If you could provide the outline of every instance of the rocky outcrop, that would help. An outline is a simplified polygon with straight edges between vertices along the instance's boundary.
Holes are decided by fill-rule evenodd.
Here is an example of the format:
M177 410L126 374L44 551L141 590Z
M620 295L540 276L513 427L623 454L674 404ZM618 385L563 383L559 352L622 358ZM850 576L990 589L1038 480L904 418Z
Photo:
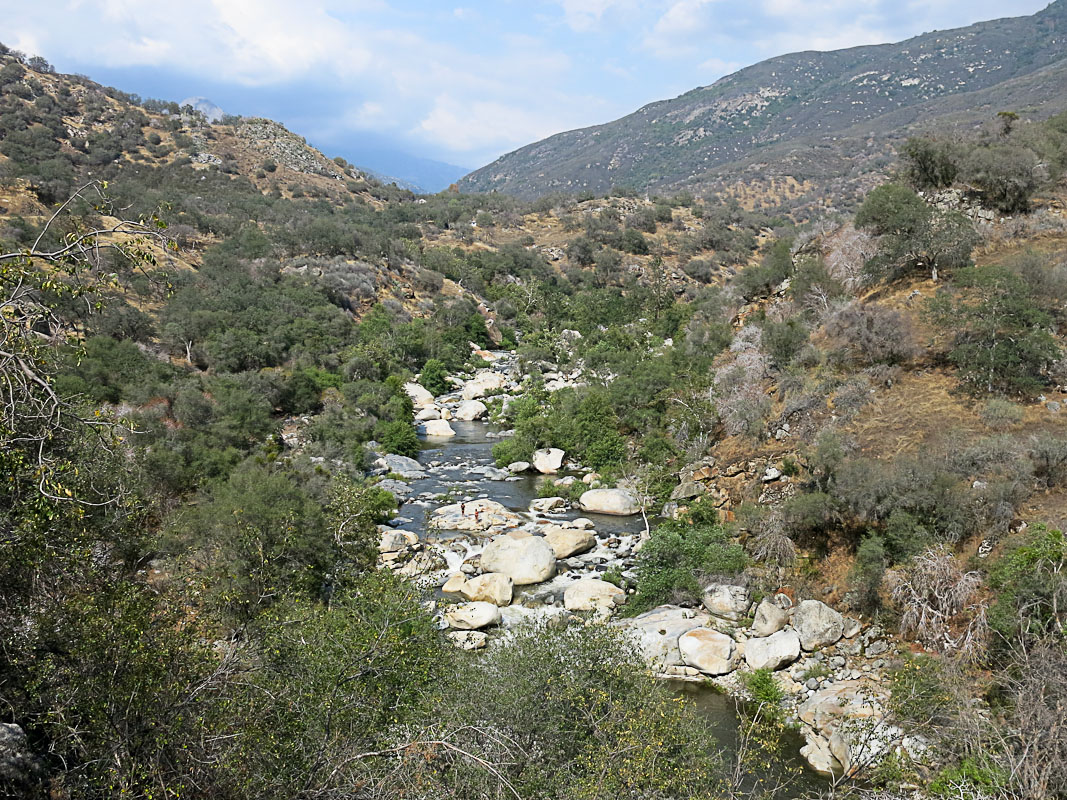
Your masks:
M375 465L380 471L397 475L406 480L415 480L427 477L424 468L415 459L395 454L388 454L376 460Z
M710 620L708 615L695 612L691 610L668 605L662 606L629 619L616 623L631 635L640 649L645 660L655 669L663 670L668 667L683 664L682 656L677 642L681 635L696 628L705 627Z
M543 474L554 474L558 472L561 467L565 453L562 449L555 448L536 450L533 456L533 465L534 469Z
M766 669L777 670L794 662L800 656L801 648L800 638L794 630L786 629L767 637L750 639L745 642L744 653L745 663L752 669Z
M465 383L461 391L461 395L464 400L471 400L484 397L488 394L502 390L507 386L508 380L502 373L491 370L481 370L470 380Z
M694 668L707 675L722 675L732 671L737 667L738 655L735 641L727 634L708 628L696 628L681 635L678 640L679 651L685 664Z
M807 652L834 644L842 638L843 624L842 615L822 602L815 600L804 600L793 610L792 623L800 638L802 648Z
M468 502L455 503L436 509L432 516L432 524L437 528L443 530L488 533L518 527L521 523L519 516L497 502L486 499L479 499Z
M496 538L487 545L481 556L481 563L483 570L502 573L512 579L516 585L525 585L539 583L549 579L555 574L556 564L556 556L551 546L542 537L528 536L519 539L504 535Z
M583 493L579 500L579 504L583 511L608 515L629 516L639 513L641 509L640 504L637 499L630 491L622 489L592 489Z

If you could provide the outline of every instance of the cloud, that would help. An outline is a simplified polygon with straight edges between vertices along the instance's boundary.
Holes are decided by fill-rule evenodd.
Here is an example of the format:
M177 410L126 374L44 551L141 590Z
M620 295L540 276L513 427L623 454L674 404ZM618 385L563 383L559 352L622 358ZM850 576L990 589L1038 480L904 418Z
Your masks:
M696 43L702 33L707 29L709 20L705 9L715 0L676 0L657 20L652 30L645 38L643 44L645 48L660 58L677 58L692 55L697 51Z
M702 74L714 79L733 73L745 66L742 62L725 60L717 57L712 57L699 64L698 68Z
M626 0L557 0L563 10L566 23L573 31L584 32L596 29L607 12L616 11L631 4Z

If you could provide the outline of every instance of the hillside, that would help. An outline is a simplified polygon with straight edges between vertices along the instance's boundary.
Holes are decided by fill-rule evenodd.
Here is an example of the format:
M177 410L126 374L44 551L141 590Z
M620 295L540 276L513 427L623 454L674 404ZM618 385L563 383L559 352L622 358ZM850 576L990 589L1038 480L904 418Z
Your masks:
M645 200L633 190L524 203L503 193L418 195L380 183L268 119L227 118L215 125L166 101L139 99L0 48L0 613L0 793L31 798L519 798L563 800L772 797L910 800L1067 797L1067 576L1067 183L1067 113L1042 122L1006 118L966 135L916 139L901 148L900 183L875 185L851 217L803 225L764 209L803 198L813 181L758 182L732 172L735 199L679 193Z
M984 22L962 29L927 33L900 43L861 47L825 53L805 52L769 59L673 99L651 104L614 122L560 134L519 149L466 176L459 185L463 191L499 191L530 199L551 192L602 193L617 185L663 194L684 188L700 193L725 190L742 177L765 184L773 204L811 208L826 201L846 207L855 206L855 196L879 181L893 153L893 145L910 130L946 125L967 127L985 120L1006 108L1040 119L1067 102L1067 1L1058 0L1037 15ZM769 185L773 181L795 182L804 186L801 195L783 204Z

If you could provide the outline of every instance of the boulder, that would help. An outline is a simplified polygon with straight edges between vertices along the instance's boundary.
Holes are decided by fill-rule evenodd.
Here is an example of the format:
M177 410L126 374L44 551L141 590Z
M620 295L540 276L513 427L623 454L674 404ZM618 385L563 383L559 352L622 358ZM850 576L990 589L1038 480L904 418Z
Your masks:
M482 570L502 573L511 578L516 585L527 585L542 582L554 576L556 568L556 557L554 551L544 538L532 536L520 539L516 539L509 536L499 536L491 541L485 548L481 556Z
M418 383L409 382L404 384L404 390L410 397L416 410L426 408L434 405L434 396L426 389Z
M797 632L804 650L811 651L834 644L841 639L843 630L843 616L819 600L804 600L793 610L792 625Z
M801 721L829 740L832 735L841 728L843 723L849 720L860 720L883 717L885 712L883 705L888 700L888 691L876 685L860 680L849 680L836 682L817 691L797 708L797 715Z
M744 657L749 669L766 669L776 670L789 665L799 657L801 650L800 638L794 630L786 629L765 637L748 639L745 643Z
M562 559L591 550L596 546L596 538L590 530L567 528L552 525L545 529L544 537L554 551L557 559Z
M382 535L378 548L379 552L385 553L392 552L398 552L418 541L418 536L414 533L402 531L385 531Z
M474 377L463 385L461 395L464 400L469 400L481 398L492 392L500 391L507 386L507 378L501 373L490 370L479 370Z
M466 582L466 576L461 572L451 574L448 579L441 588L442 593L450 594L459 593L462 589Z
M533 465L534 469L543 474L554 474L560 469L565 454L563 450L556 448L538 449L533 456Z
M7 796L12 797L22 796L27 797L39 795L30 791L31 784L41 777L43 770L43 762L30 748L27 735L18 724L0 722L0 783L13 793ZM24 796L19 789L25 790Z
M445 610L443 617L451 628L462 630L475 630L490 626L500 624L501 616L498 606L489 602L478 601L454 605Z
M531 467L531 463L524 461L516 461L507 465L507 470L512 473L516 474L528 471Z
M536 498L530 502L530 510L536 513L544 513L552 511L565 509L567 505L567 499L560 497L546 497L544 498Z
M801 747L800 752L815 772L827 776L839 775L843 772L842 765L832 753L827 739L810 731L805 731L805 745Z
M614 623L629 633L639 647L644 658L655 670L684 664L678 644L679 637L690 630L703 627L711 620L710 616L674 606L667 605L658 607L635 617Z
M431 522L435 527L442 530L478 532L483 533L518 527L521 523L521 518L498 502L483 498L476 500L451 504L437 509L433 513Z
M375 462L375 467L388 473L395 474L407 480L416 480L427 476L421 464L414 459L396 454L389 454L379 458Z
M487 645L488 637L484 632L472 630L456 630L449 631L446 635L456 647L468 651L482 649Z
M625 592L617 586L604 580L589 578L574 582L564 591L564 605L567 611L586 611L608 612L616 605L625 600Z
M415 415L415 420L418 422L423 422L433 420L437 420L441 418L441 411L435 406L430 406L419 410Z
M702 600L704 607L710 612L716 616L733 621L741 620L747 613L751 605L751 599L748 590L744 587L731 584L711 584L706 587Z
M857 635L861 629L861 623L854 618L849 617L845 617L843 621L842 634L843 638L850 639Z
M752 634L757 637L767 637L785 628L789 621L789 612L775 604L771 598L765 597L757 606L752 627Z
M454 415L457 420L470 421L481 419L486 414L488 409L485 404L478 400L466 400L460 404L456 410Z
M675 501L686 500L699 497L705 493L705 488L702 484L691 481L687 481L680 484L673 490L669 500Z
M487 572L466 582L459 590L468 600L490 602L497 606L507 606L512 602L513 592L513 582L511 578L501 573Z
M685 664L709 675L721 675L735 670L739 658L735 642L730 636L709 628L696 628L681 635L678 640L679 651Z
M583 511L608 515L625 516L630 516L640 512L641 506L634 494L624 489L592 489L583 493L579 499L579 503Z
M444 419L432 420L422 423L417 426L417 432L427 437L434 438L444 438L451 437L456 435L455 431L445 418Z

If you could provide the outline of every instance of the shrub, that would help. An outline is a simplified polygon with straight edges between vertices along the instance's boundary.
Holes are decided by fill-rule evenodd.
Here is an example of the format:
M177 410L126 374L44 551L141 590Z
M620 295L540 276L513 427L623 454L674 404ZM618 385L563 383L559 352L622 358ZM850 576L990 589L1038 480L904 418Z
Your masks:
M403 420L392 420L380 424L376 433L376 437L382 446L387 452L409 457L415 457L420 450L418 437L411 422Z
M447 380L448 372L443 362L435 358L430 358L424 365L420 374L420 384L435 397L446 393L453 388L451 383Z
M1024 412L1022 407L1009 401L999 398L993 398L984 403L979 412L979 416L988 427L995 430L1002 430L1010 428L1022 421Z

